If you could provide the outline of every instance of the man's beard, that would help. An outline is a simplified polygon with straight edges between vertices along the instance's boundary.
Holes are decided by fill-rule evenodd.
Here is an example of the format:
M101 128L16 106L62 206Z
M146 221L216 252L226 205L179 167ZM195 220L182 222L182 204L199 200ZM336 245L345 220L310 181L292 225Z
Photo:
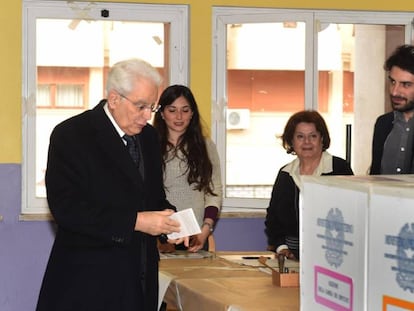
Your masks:
M406 98L403 98L407 101L405 105L399 106L397 106L393 101L391 96L391 104L394 111L398 111L404 113L404 112L408 112L414 110L414 100L410 100L409 102Z

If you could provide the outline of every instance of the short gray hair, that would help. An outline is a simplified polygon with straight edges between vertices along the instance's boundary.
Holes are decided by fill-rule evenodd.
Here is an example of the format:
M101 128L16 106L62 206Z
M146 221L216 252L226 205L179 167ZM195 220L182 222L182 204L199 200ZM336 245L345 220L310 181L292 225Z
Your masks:
M127 94L132 91L135 82L139 79L146 79L151 80L158 88L162 82L162 78L157 69L147 62L141 59L136 58L132 58L115 63L109 71L106 86L106 91L108 94L111 90L115 90L123 94Z

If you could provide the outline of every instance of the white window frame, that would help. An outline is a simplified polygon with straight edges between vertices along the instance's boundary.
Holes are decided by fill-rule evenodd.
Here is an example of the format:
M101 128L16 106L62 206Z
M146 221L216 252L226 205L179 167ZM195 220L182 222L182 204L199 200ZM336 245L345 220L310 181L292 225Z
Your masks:
M36 48L36 18L82 19L103 20L114 20L170 23L170 45L169 49L170 59L175 61L170 61L170 83L188 84L188 32L188 5L164 5L142 4L81 2L50 0L43 1L31 0L23 0L23 52L22 125L22 149L23 153L22 170L22 214L50 214L46 199L36 197L35 158L36 130L36 108L34 99L36 92ZM111 13L107 18L102 17L101 12L104 8Z
M393 25L405 25L405 43L412 43L412 28L413 14L396 12L370 12L322 10L271 9L222 7L214 7L212 19L213 30L212 79L212 122L211 126L213 139L216 143L221 161L222 177L224 186L226 181L226 111L227 107L226 72L227 47L226 42L226 24L261 23L292 21L298 21L306 23L306 45L307 49L305 53L305 109L318 109L311 103L317 103L318 96L317 47L317 27L323 23L339 23ZM242 198L228 198L224 196L223 201L223 211L232 212L248 212L266 209L269 203L269 199Z

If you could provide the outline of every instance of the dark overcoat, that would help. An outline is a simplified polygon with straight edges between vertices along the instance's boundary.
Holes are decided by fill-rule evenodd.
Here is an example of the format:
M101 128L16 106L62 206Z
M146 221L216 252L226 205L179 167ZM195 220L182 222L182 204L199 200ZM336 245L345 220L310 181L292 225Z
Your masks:
M147 125L138 136L141 143L145 167L145 182L141 177L117 131L103 110L105 101L101 101L94 109L84 112L57 125L51 134L46 175L47 198L50 210L57 224L57 232L41 288L37 307L37 311L156 311L158 298L158 266L159 256L156 245L156 237L134 230L137 211L160 210L170 207L165 198L162 181L162 171L160 151L156 132L151 125Z

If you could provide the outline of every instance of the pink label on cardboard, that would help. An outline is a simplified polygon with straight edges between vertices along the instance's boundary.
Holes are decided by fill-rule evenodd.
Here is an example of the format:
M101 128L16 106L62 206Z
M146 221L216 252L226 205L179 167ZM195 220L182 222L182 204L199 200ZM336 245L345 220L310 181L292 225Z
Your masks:
M353 311L353 283L351 278L328 269L319 266L315 266L315 276L314 293L316 302L337 311Z

